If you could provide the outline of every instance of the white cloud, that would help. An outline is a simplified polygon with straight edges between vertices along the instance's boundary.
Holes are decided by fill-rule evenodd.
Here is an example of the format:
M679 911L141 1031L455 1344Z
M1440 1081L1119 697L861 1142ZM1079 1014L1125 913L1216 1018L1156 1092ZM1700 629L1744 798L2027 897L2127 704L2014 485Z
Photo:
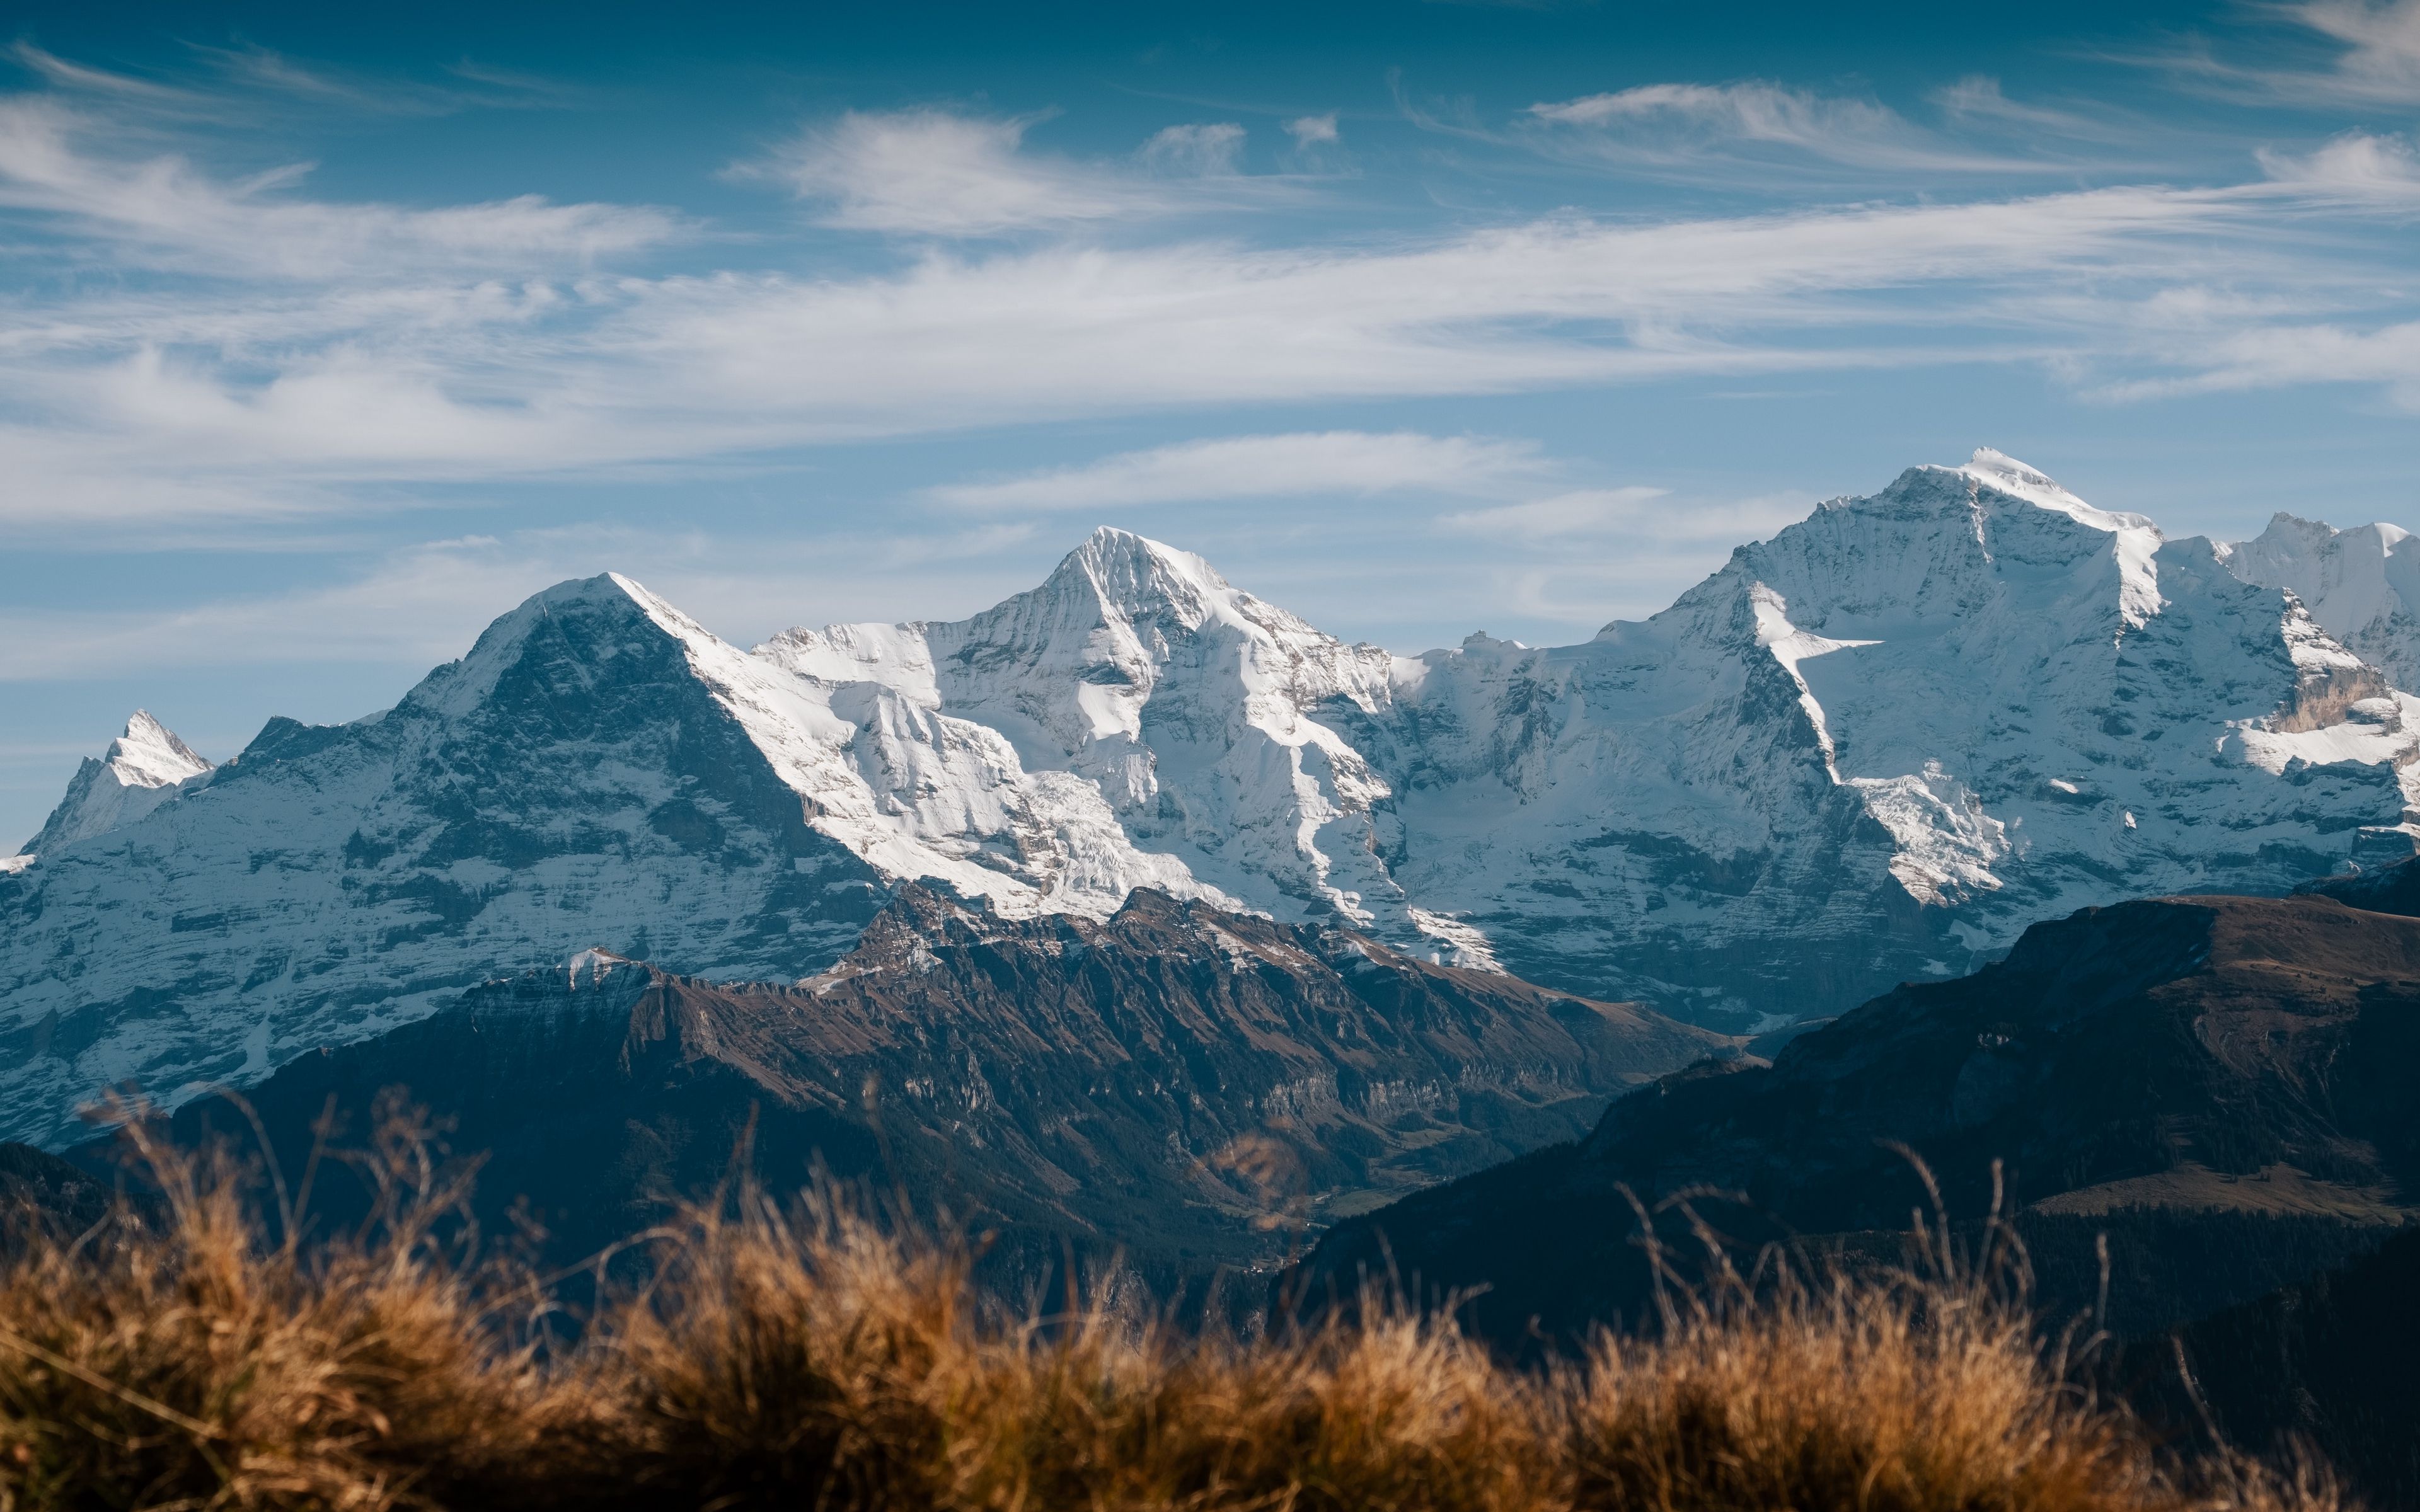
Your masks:
M2420 414L2420 321L2405 321L2363 330L2341 324L2274 324L2175 332L2167 338L2169 361L2190 371L2181 375L2105 384L2100 392L2114 399L2141 400L2212 392L2244 392L2314 384L2350 383L2380 386L2397 409Z
M292 486L580 473L643 461L699 462L841 439L1187 407L1489 393L1698 374L1742 374L1991 357L2011 300L2040 301L2061 287L2175 276L2212 258L2242 270L2211 238L2244 215L2245 203L2223 193L2125 189L1974 205L1867 208L1626 226L1563 218L1465 234L1421 245L1254 250L1196 242L1127 250L1056 246L973 257L926 256L897 274L813 279L766 274L539 280L521 285L411 281L302 295L278 286L70 301L0 337L0 400L20 423L0 443L78 450L126 479L277 478ZM1881 294L1940 299L1982 328L1908 345L1898 309L1860 302Z
M1148 139L1140 154L1146 165L1162 174L1203 177L1237 174L1241 150L1247 134L1243 127L1233 122L1170 126Z
M1329 112L1323 115L1306 116L1287 121L1283 127L1294 139L1297 147L1306 149L1314 146L1334 145L1340 143L1339 112Z
M2353 131L2336 136L2308 155L2300 157L2265 148L2258 153L2258 162L2271 181L2308 198L2325 198L2369 204L2420 205L2420 157L2405 138Z
M1139 152L1141 168L1025 151L1024 135L1040 117L985 117L930 108L889 113L851 113L806 130L764 159L735 165L735 176L778 179L801 197L824 205L823 222L834 227L919 236L984 237L1234 206L1233 184L1208 197L1186 192L1169 178L1234 177L1245 130L1233 124L1177 125L1156 133ZM1281 187L1264 182L1251 187L1261 193Z
M1125 183L1085 165L1019 152L1031 117L979 117L929 109L885 114L850 112L831 123L808 129L765 160L735 171L783 179L799 196L829 204L825 223L849 229L973 237L1133 214L1148 187Z
M2284 13L2303 25L2346 46L2328 81L2335 90L2356 99L2392 102L2420 101L2420 0L2308 0L2282 8Z
M1827 96L1762 80L1719 85L1670 82L1528 106L1530 118L1568 133L1564 139L1599 153L1644 163L1668 162L1753 148L1776 148L1854 167L1901 170L2038 171L2042 164L1987 154L1961 151L1922 132L1897 113L1870 100Z
M830 530L809 539L724 538L594 524L422 543L390 552L364 569L307 589L125 611L0 610L0 684L148 673L170 668L290 663L380 664L419 671L463 655L486 625L524 598L555 582L615 569L642 580L736 643L747 645L794 625L973 612L1039 579L1031 563L1001 557L1032 538L1031 527L1002 524L936 538Z
M177 156L147 154L53 98L0 97L0 210L51 239L24 243L47 268L101 261L207 272L208 278L69 282L19 302L0 334L0 468L31 484L0 500L0 530L56 531L64 501L100 519L278 519L360 503L389 486L733 463L837 440L1188 409L1492 393L1673 378L1982 361L2056 362L2087 384L2234 371L2211 341L2104 314L2195 288L2292 301L2298 322L2376 319L2379 268L2319 238L2312 217L2381 204L2411 166L2399 139L2348 137L2306 158L2269 158L2269 180L2218 191L2122 188L1959 203L1883 204L1655 222L1556 216L1430 235L1264 245L1134 238L922 253L886 271L826 272L787 246L770 269L642 276L592 265L695 229L645 208L516 201L423 209L314 199L292 176L239 179ZM1022 151L1023 123L924 112L844 117L785 162L834 216L887 230L1083 225L1146 207L1266 196L1268 179L1153 175L1135 156L1087 165ZM1694 112L1746 121L1755 103L1741 88L1658 87L1556 107L1583 124ZM1193 128L1169 140L1168 163L1212 167L1234 146L1233 131ZM2235 332L2284 312L2211 316Z
M46 99L0 99L0 208L56 217L124 260L205 271L315 278L372 274L391 278L410 270L573 268L664 241L681 230L675 218L653 208L595 204L556 205L535 195L431 209L305 199L288 193L309 171L301 163L235 180L214 178L178 155L133 157L109 151L109 124Z
M1619 532L1637 528L1648 505L1668 496L1668 489L1635 485L1623 487L1575 490L1524 503L1453 513L1439 517L1439 524L1448 531L1497 539L1510 537L1531 541Z
M2224 98L2254 102L2331 106L2358 105L2406 105L2420 101L2420 0L2286 0L2244 8L2256 19L2281 23L2287 30L2222 47L2198 37L2184 46L2122 60L2165 70L2181 85Z
M1337 431L1242 437L1191 441L1106 457L1081 466L1044 471L1005 479L948 485L927 490L936 501L957 507L998 510L1091 510L1121 506L1233 499L1397 492L1482 494L1500 491L1512 480L1534 476L1546 468L1533 442L1420 434Z
M1976 131L2020 136L2030 145L2057 142L2138 145L2145 132L2145 120L2124 115L2106 105L2064 108L2009 99L1997 78L1975 73L1934 91L1928 97L1949 123Z
M1556 547L1585 540L1616 541L1728 550L1731 546L1767 534L1805 516L1812 501L1790 493L1715 502L1677 498L1659 486L1633 486L1573 490L1531 501L1451 513L1438 517L1440 529L1496 541Z

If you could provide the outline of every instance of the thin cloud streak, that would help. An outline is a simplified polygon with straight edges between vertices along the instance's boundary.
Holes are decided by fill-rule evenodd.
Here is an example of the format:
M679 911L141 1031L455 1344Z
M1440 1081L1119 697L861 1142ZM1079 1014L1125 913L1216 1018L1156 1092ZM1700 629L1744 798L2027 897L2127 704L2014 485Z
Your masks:
M843 224L910 240L1018 229L1038 238L1006 247L921 250L888 270L834 274L795 267L664 275L621 269L694 229L649 208L517 200L427 209L313 199L295 170L232 179L175 155L143 154L91 112L24 95L0 98L0 207L53 234L58 259L148 268L159 275L31 303L0 335L0 456L44 486L0 501L0 531L54 529L65 496L111 519L278 518L378 506L374 487L735 464L848 440L1191 409L1502 393L1674 378L1983 362L2046 363L2092 393L2131 399L2249 381L2227 342L2260 343L2262 326L2329 328L2373 356L2352 371L2400 394L2412 381L2376 294L2381 265L2328 239L2327 216L2404 214L2416 170L2401 139L2349 134L2306 155L2271 154L2264 178L2220 189L2113 188L1951 203L1884 204L1622 224L1564 214L1419 239L1261 246L1200 239L1103 245L1083 226L1264 180L1229 172L1238 128L1187 125L1117 165L1025 152L1026 119L918 112L845 116L761 164ZM1890 119L1741 86L1672 85L1564 102L1565 124L1596 127L1676 115L1804 144L1830 135L1899 151ZM1132 490L1175 463L1122 461ZM1032 479L953 486L1005 488L1047 509Z
M294 592L223 598L177 608L101 612L0 611L0 685L154 673L169 668L344 663L427 670L463 655L487 625L530 595L556 582L615 569L638 578L742 646L796 625L972 612L1032 584L997 560L1001 552L1032 539L1032 526L1012 524L962 532L952 539L830 532L808 540L750 540L743 550L728 539L591 524L420 544L400 549L333 583Z
M1106 457L1081 466L1047 470L1006 479L945 485L926 489L926 497L952 507L982 510L1095 510L1133 505L1254 498L1390 493L1490 494L1547 470L1534 442L1406 433L1334 432L1240 437L1193 441Z
M299 162L234 181L212 177L179 156L125 157L91 148L111 135L107 123L47 99L0 99L0 208L54 217L91 244L138 266L240 276L327 278L430 270L576 268L673 239L682 229L676 219L656 208L596 204L557 205L535 195L431 209L312 200L287 193L308 174L309 164Z
M1171 126L1143 143L1133 163L1091 162L1025 151L1024 136L1043 116L983 116L928 108L885 113L853 112L806 129L762 157L733 164L726 172L733 178L774 181L821 208L820 224L841 229L951 239L981 238L1235 208L1240 194L1266 196L1287 191L1280 181L1245 179L1238 171L1245 129L1231 122Z
M2279 62L2277 56L2309 50L2271 44L2259 49L2260 61L2238 61L2252 49L2239 45L2224 54L2207 39L2195 38L2162 52L2111 58L2164 72L2180 86L2239 102L2330 107L2351 105L2408 105L2420 101L2420 0L2290 0L2250 8L2254 15L2270 21L2298 42L2338 49L2325 61Z
M2203 254L2179 234L2223 229L2241 206L2220 193L2115 190L1964 206L1855 209L1625 227L1559 218L1404 250L1255 250L1200 243L1127 251L1063 246L975 258L928 256L899 275L811 282L778 275L603 279L451 301L424 288L425 321L397 316L409 301L391 292L367 320L335 303L316 340L299 326L314 313L282 299L260 310L236 295L219 305L220 355L171 350L139 305L59 314L73 348L0 347L0 399L139 468L286 468L318 481L534 475L646 460L705 459L836 440L1202 405L1511 392L1569 384L1991 358L1990 345L1901 344L1903 310L1876 310L1863 296L1929 290L1951 303L2058 282L2187 271ZM283 337L274 352L244 332L256 316Z
M1722 85L1670 83L1645 85L1528 106L1528 119L1555 131L1552 142L1564 148L1642 165L1675 165L1741 152L1777 151L1857 168L1899 172L2028 174L2071 169L2071 163L1962 148L1918 128L1890 108L1869 100L1824 95L1760 79ZM1994 125L2012 124L2008 103L1992 85L1990 101L1971 81L1962 100L1970 110L1995 101ZM2023 123L2038 134L2044 123L2039 118Z

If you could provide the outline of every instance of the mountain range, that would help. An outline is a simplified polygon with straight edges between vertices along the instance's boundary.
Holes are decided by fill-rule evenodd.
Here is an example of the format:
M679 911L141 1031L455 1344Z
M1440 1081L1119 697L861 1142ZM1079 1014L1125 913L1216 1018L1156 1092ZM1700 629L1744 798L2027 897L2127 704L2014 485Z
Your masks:
M2166 540L2144 518L2093 509L2035 471L1987 449L1961 468L1914 468L1874 496L1836 501L1733 558L1661 614L1553 649L1482 638L1412 658L1341 640L1230 584L1199 557L1112 529L1094 533L1035 589L966 621L798 628L743 652L628 579L607 574L535 595L384 713L336 727L273 719L238 756L213 768L140 714L0 877L0 1134L56 1148L78 1138L76 1108L104 1087L133 1082L168 1103L425 1019L480 985L600 949L689 980L792 982L832 969L908 883L941 888L1000 924L1111 919L1138 890L1293 925L1348 930L1392 952L1738 1033L1838 1012L1901 980L1951 978L2006 950L2029 920L2145 892L2283 892L2303 878L2411 855L2406 778L2420 748L2420 710L2396 679L2415 655L2399 532L2277 522L2255 543Z
M1489 973L1408 958L1351 929L1288 925L1140 888L1106 921L1065 913L1009 920L918 884L906 884L833 967L798 983L707 981L591 951L568 966L497 980L410 1026L293 1059L245 1093L246 1112L206 1095L178 1110L173 1133L195 1145L211 1126L248 1144L260 1128L287 1169L304 1167L322 1112L334 1107L358 1143L389 1088L402 1088L450 1152L480 1159L480 1200L497 1230L515 1209L543 1228L551 1258L569 1265L663 1219L665 1199L710 1191L740 1163L772 1192L796 1191L816 1169L905 1196L914 1211L998 1235L993 1246L1030 1266L1072 1243L1098 1260L1115 1254L1163 1287L1228 1268L1273 1266L1308 1229L1587 1130L1608 1098L1708 1056L1742 1054L1739 1043L1632 1006L1582 1000Z

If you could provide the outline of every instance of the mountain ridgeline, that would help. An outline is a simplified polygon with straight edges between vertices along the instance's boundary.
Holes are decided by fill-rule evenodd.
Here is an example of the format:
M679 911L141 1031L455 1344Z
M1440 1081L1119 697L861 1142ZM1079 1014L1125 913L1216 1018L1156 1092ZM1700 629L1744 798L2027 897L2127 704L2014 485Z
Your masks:
M1773 1058L1710 1061L1614 1103L1591 1134L1342 1225L1324 1238L1300 1280L1308 1295L1339 1290L1372 1268L1391 1268L1436 1293L1484 1288L1473 1307L1481 1326L1506 1339L1560 1335L1652 1305L1635 1199L1687 1239L1668 1203L1682 1194L1731 1242L1891 1255L1914 1215L1940 1211L1971 1226L1999 1204L2030 1252L2052 1316L2104 1309L2108 1327L2136 1336L2252 1300L2377 1246L2414 1218L2420 1160L2420 919L2371 911L2313 892L2280 900L2212 897L2146 900L2087 910L2029 930L2006 959L1957 981L1907 985L1788 1042ZM2096 1250L2105 1235L2113 1268L2102 1281Z
M1229 584L1198 557L1110 529L1096 532L1035 589L966 621L796 629L742 652L624 577L555 586L514 609L385 713L336 727L274 720L236 758L211 768L145 717L84 775L37 842L0 870L0 1134L55 1148L78 1138L77 1106L129 1081L169 1103L427 1017L472 988L601 946L693 981L792 981L831 968L907 883L941 887L1007 921L1109 919L1139 888L1287 923L1347 929L1401 952L1740 1033L1840 1011L1900 980L1950 978L2007 949L2029 920L2150 892L2282 893L2300 879L2411 854L2404 778L2420 745L2420 710L2386 671L2404 630L2397 536L2299 527L2239 548L2164 538L2141 517L2095 510L2031 469L1987 450L1962 468L1915 468L1875 496L1836 501L1733 559L1661 614L1556 649L1477 638L1413 658L1340 640ZM2365 649L2357 656L2295 596L2307 588Z
M301 1169L323 1108L349 1114L355 1137L390 1087L407 1091L456 1151L481 1156L480 1193L493 1217L519 1202L566 1263L663 1220L667 1199L712 1190L739 1153L771 1191L794 1191L818 1169L908 1196L919 1212L1000 1232L1010 1254L1047 1260L1069 1240L1165 1280L1277 1260L1306 1228L1586 1130L1609 1096L1736 1044L1632 1006L1582 1000L1492 974L1407 958L1352 930L1282 925L1140 888L1107 921L1063 914L1012 921L909 883L831 969L795 984L711 982L592 952L566 967L496 980L411 1026L291 1061L246 1095L288 1168ZM206 1096L178 1110L176 1131L192 1144L210 1127L249 1135L253 1119Z

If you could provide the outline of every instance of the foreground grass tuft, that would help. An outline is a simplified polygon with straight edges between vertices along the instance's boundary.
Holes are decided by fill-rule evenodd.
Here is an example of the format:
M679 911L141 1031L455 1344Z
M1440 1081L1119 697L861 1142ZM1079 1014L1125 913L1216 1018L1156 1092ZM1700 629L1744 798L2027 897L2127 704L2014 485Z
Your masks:
M827 1193L783 1208L755 1194L690 1213L658 1237L646 1284L605 1296L570 1330L541 1276L478 1255L457 1189L430 1169L405 1131L369 1153L377 1212L356 1234L301 1244L289 1203L257 1215L233 1166L151 1152L166 1195L163 1212L72 1236L29 1227L0 1271L0 1512L41 1508L482 1508L1163 1509L1167 1512L1512 1512L1571 1507L1702 1512L2315 1512L2336 1504L2324 1486L2229 1458L2170 1459L2121 1412L2079 1387L2022 1310L1950 1266L1914 1277L1842 1278L1760 1288L1752 1301L1673 1308L1653 1338L1600 1337L1581 1360L1533 1371L1502 1365L1450 1323L1363 1300L1357 1316L1256 1339L1190 1335L1103 1304L1047 1319L1006 1307L974 1285L969 1248L869 1223Z

